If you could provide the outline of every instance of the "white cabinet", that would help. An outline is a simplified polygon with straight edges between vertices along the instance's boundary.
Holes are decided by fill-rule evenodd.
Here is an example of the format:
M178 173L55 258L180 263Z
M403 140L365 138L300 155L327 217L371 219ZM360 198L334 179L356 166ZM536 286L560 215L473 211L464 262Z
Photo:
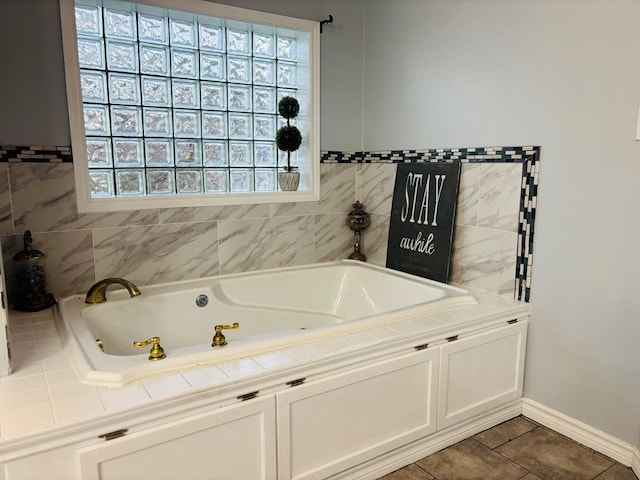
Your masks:
M322 479L435 432L435 390L438 368L438 349L408 352L402 356L381 361L324 379L303 384L277 394L278 418L278 479Z
M77 454L81 480L115 480L151 478L173 480L182 478L199 479L236 480L240 479L271 480L276 479L276 444L274 395L270 395L197 415L127 435L123 437L79 450Z
M522 393L527 323L518 322L467 338L453 339L441 347L441 369L439 385L437 426L439 430L471 418L520 397Z
M295 371L310 376L306 382L286 387L292 371L284 371L262 385L263 394L244 402L233 402L235 394L211 392L208 400L186 397L165 410L130 412L112 424L129 429L124 436L106 441L97 437L104 432L105 419L76 430L70 438L42 439L15 449L10 457L0 458L0 478L19 480L41 478L91 480L153 479L280 480L320 480L334 477L357 478L365 467L370 473L390 465L399 466L416 451L434 451L460 439L460 435L493 421L503 421L506 407L522 395L527 320L510 324L494 321L481 333L463 329L461 336L444 343L443 333L421 340L434 342L427 349L414 349L420 341L386 347L380 344L361 365L354 356L317 367Z

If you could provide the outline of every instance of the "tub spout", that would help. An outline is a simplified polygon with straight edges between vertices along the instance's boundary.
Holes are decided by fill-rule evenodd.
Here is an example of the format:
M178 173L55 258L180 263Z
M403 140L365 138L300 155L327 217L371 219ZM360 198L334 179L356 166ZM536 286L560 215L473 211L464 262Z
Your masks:
M132 297L141 295L141 292L137 286L128 280L121 278L106 278L94 284L86 294L85 303L92 304L101 303L106 301L106 290L109 285L114 284L118 284L124 286Z

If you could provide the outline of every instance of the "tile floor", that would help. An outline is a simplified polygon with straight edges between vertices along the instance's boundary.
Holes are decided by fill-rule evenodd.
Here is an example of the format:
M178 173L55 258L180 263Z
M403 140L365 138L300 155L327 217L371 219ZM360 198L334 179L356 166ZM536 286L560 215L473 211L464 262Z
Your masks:
M381 480L638 480L632 470L539 424L520 416L476 435L420 460L406 467L384 476Z

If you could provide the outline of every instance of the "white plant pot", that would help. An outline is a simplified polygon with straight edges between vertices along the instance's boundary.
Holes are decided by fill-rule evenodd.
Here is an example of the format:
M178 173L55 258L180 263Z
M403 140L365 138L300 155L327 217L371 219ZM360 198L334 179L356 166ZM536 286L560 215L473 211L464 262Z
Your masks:
M300 177L300 173L297 171L293 171L289 172L285 171L286 172L278 172L278 181L281 191L297 191L299 185Z

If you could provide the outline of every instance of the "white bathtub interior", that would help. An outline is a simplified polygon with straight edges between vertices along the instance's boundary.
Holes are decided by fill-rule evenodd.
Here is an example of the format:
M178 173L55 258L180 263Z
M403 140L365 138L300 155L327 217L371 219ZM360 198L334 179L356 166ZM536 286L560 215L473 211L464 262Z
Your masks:
M366 268L353 268L353 264L335 264L317 268L310 268L293 271L258 272L250 277L238 277L216 282L214 287L219 298L230 303L260 307L281 308L335 315L343 320L357 319L384 312L389 312L440 299L447 295L440 285L434 286L391 270L374 270Z
M331 315L281 309L268 309L229 305L217 301L208 287L169 294L135 298L125 304L104 305L104 309L85 310L82 315L87 327L95 339L100 339L104 347L104 352L113 355L139 355L142 351L133 347L132 340L143 341L151 337L161 337L163 347L173 349L211 342L215 326L222 324L240 323L240 329L224 332L230 341L245 340L258 335L281 335L292 330L301 330L333 325L340 322L339 318ZM206 294L209 301L205 307L197 307L195 303L196 298Z
M66 350L79 377L87 383L118 386L143 376L241 357L317 338L394 322L415 314L462 304L473 304L477 301L468 291L388 269L352 261L330 263L221 276L154 286L140 286L143 295L131 299L124 290L109 291L107 302L96 305L84 305L84 295L75 295L61 300L56 310ZM151 337L159 337L167 355L165 360L148 362L148 351L133 348L133 342L146 340ZM240 323L240 329L225 331L229 345L219 348L211 348L215 325ZM208 302L204 307L197 306L196 298L205 295ZM98 338L104 346L104 353L95 344Z

